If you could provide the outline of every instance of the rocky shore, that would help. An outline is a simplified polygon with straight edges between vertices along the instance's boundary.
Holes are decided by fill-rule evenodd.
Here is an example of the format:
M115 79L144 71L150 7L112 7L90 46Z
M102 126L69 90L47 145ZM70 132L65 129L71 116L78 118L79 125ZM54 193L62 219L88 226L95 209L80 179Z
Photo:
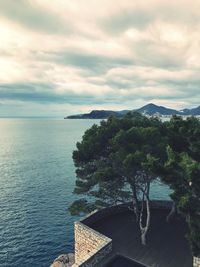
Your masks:
M75 260L74 259L74 255L73 253L69 253L67 254L63 254L56 258L53 263L52 263L50 267L70 267L74 264Z

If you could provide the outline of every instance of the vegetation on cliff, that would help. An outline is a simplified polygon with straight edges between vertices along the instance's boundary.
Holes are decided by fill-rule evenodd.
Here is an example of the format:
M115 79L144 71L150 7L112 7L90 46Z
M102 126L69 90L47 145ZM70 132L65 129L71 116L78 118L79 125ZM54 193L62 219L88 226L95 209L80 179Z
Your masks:
M188 239L189 239L192 249L194 255L200 257L200 121L196 118L192 117L185 120L179 117L173 117L169 122L165 123L169 142L169 145L167 149L168 158L160 174L162 176L162 180L168 184L173 191L171 197L175 204L175 211L178 210L184 217L189 227Z
M73 154L77 177L74 193L87 196L87 199L82 198L74 202L69 209L74 214L81 212L88 212L94 209L112 205L131 201L141 233L142 244L146 244L146 235L150 226L151 219L150 208L150 191L151 183L159 176L162 180L170 186L173 191L171 198L174 202L173 209L169 217L177 211L183 215L187 222L189 227L188 237L191 243L194 255L199 256L200 252L200 180L199 176L200 172L200 123L198 119L190 118L184 120L179 117L175 116L168 122L163 122L154 118L147 118L138 113L129 113L122 118L110 117L107 121L103 121L99 125L93 125L90 129L86 131L81 142L77 143L77 149Z

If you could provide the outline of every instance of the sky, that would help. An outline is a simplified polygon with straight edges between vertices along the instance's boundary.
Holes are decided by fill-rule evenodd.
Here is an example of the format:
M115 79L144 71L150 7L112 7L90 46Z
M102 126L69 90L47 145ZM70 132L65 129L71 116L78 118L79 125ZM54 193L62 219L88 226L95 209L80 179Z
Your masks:
M137 108L148 103L152 103L178 109L200 106L200 0L177 0L173 1L165 0L46 0L0 0L0 116L64 116L77 113L88 112L94 109L120 110Z

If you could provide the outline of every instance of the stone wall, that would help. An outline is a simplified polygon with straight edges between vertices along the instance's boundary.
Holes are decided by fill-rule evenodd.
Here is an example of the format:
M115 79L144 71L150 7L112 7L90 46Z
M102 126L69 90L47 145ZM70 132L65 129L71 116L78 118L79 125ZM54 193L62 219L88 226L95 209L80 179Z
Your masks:
M79 266L84 267L93 267L97 263L109 253L111 252L112 248L112 240L109 238L90 228L86 225L80 222L76 222L75 225L75 263L73 267Z
M193 258L193 266L196 267L200 267L200 258L194 257Z
M93 267L105 257L105 256L112 251L112 240L109 238L92 229L92 224L108 216L113 214L122 213L129 209L131 203L126 203L128 204L123 204L110 207L99 210L94 211L79 222L76 222L74 227L75 237L75 263L72 267ZM156 209L156 208L169 209L173 206L171 201L151 201L151 208ZM194 267L200 267L198 264Z

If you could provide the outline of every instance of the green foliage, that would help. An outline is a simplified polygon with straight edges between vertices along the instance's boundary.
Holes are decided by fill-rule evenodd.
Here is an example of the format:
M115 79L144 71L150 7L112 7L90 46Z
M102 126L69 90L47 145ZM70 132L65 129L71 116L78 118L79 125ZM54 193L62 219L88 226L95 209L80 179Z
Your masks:
M200 121L194 117L183 119L175 115L170 121L162 123L161 121L155 118L147 118L138 113L128 113L125 117L121 118L111 117L107 120L100 123L100 125L94 125L85 132L81 142L77 143L77 148L73 153L73 158L76 168L76 172L77 178L74 193L86 195L88 200L81 199L73 203L69 209L72 214L87 213L94 209L125 202L135 200L145 193L148 199L150 184L159 175L164 183L168 184L173 192L171 196L179 211L187 221L189 228L188 238L195 256L200 256Z
M133 191L135 191L135 197L140 197L138 191L144 186L147 181L150 182L158 177L155 174L155 165L162 162L166 159L166 147L167 139L163 134L165 130L160 120L153 118L147 118L138 113L128 113L125 117L121 118L111 117L106 121L102 121L99 126L95 124L85 132L81 142L77 143L77 149L73 153L73 158L76 168L76 172L77 178L74 193L79 194L85 194L94 197L96 201L101 201L101 204L105 206L132 201Z
M185 120L176 116L171 119L171 121L166 123L166 130L169 137L169 142L170 146L167 149L167 160L164 167L160 173L164 182L168 184L172 188L173 192L171 196L175 202L179 210L185 218L189 227L189 231L188 238L190 242L193 253L196 256L200 256L200 121L196 118L190 117Z
M200 251L199 253L200 243L200 224L199 226L200 219L200 215L196 215L191 217L188 223L189 227L189 233L188 238L190 242L193 253L194 256L200 257Z
M96 207L89 203L88 202L86 199L82 199L74 201L72 205L69 208L70 213L73 215L78 215L82 213L86 214L94 210L95 208Z

